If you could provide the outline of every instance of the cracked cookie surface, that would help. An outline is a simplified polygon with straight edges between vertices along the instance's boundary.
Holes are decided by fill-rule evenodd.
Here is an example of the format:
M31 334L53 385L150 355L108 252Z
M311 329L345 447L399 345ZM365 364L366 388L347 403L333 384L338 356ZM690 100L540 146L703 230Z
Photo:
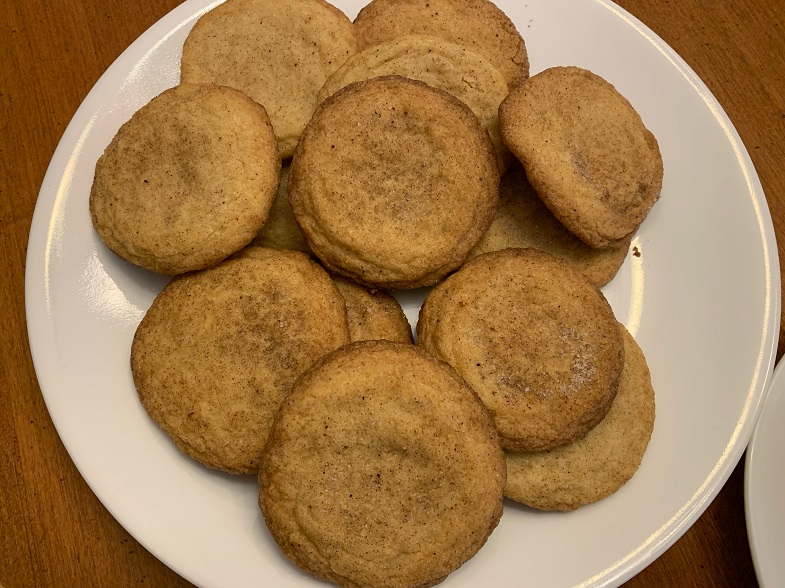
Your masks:
M397 76L386 76L349 84L321 104L308 124L293 158L289 179L289 195L294 215L313 252L329 270L367 286L383 289L412 288L434 284L459 265L490 224L498 199L499 173L491 141L473 112L455 97L421 82Z
M261 452L278 407L299 375L324 355L349 342L346 312L342 297L324 270L302 253L249 247L236 257L213 268L176 277L158 295L136 330L131 351L131 369L139 397L147 412L183 452L207 466L231 473L255 473L258 469Z
M615 396L623 364L623 345L620 331L610 306L600 291L579 271L551 255L532 249L507 249L479 256L434 288L424 302L417 325L418 345L452 365L474 390L491 412L505 450L536 451L564 445L585 434L605 416Z
M261 510L273 536L285 554L307 572L345 587L425 587L437 583L475 554L498 523L503 508L501 492L506 472L498 437L486 409L450 367L413 346L379 341L353 343L330 355L299 379L276 419L259 473Z
M270 121L264 109L236 89L206 84L183 84L165 91L135 113L119 130L97 163L89 203L93 225L105 244L124 259L154 272L172 275L210 267L248 244L264 223L274 199L281 165Z

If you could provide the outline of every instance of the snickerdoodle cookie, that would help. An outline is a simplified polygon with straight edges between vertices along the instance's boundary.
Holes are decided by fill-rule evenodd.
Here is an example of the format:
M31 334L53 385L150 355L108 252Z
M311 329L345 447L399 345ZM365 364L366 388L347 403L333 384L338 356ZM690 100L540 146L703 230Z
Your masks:
M501 179L499 205L490 227L470 253L467 261L481 254L506 248L534 248L551 254L571 264L581 271L599 287L606 285L618 272L628 253L631 240L631 235L600 249L591 248L567 230L553 215L543 203L528 181L520 163L515 162Z
M432 35L460 45L464 45L487 57L502 74L509 87L528 76L529 65L525 42L509 17L490 0L373 0L359 12L354 22L358 33L367 45L377 44L408 34Z
M451 367L411 345L380 341L355 342L329 355L299 379L278 413L262 458L259 503L268 528L283 552L296 564L313 575L346 587L425 587L438 583L476 553L497 525L503 509L502 492L506 475L504 457L489 413Z
M420 82L397 76L387 76L350 84L320 104L306 128L293 158L289 181L289 195L294 215L310 247L329 270L368 286L386 289L431 286L459 265L490 224L497 203L499 177L494 151L488 134L468 107L452 95Z
M181 64L181 81L186 82L211 82L238 88L265 107L273 124L281 157L285 159L291 156L300 134L316 105L316 96L327 77L360 47L351 21L337 8L324 0L228 0L199 17L184 43Z
M616 393L624 359L622 336L610 306L598 288L576 269L551 255L532 249L506 249L477 257L432 290L423 305L417 326L418 344L454 367L491 411L505 449L517 451L539 451L567 444L587 433L606 415Z
M235 88L187 83L165 91L139 110L120 129L97 163L89 202L93 225L106 246L128 261L157 273L176 274L201 269L214 265L249 243L265 222L276 192L280 163L272 128L264 109Z
M567 228L590 246L600 248L627 237L639 227L660 195L663 176L663 163L655 136L645 127L634 107L607 81L589 71L576 67L554 67L541 72L512 88L499 109L502 138L509 149L523 164L531 183L550 210Z
M655 416L655 398L648 367L642 351L632 336L622 325L625 347L625 361L617 395L605 418L583 437L568 445L543 452L529 453L510 453L506 455L508 475L505 496L541 510L571 510L606 497L615 492L631 478L639 467L653 431Z
M256 248L251 252L209 269L177 276L161 291L139 325L131 349L131 368L139 397L147 412L183 452L208 466L232 473L256 473L262 450L276 412L296 379L318 359L349 341L345 303L327 273L303 253Z

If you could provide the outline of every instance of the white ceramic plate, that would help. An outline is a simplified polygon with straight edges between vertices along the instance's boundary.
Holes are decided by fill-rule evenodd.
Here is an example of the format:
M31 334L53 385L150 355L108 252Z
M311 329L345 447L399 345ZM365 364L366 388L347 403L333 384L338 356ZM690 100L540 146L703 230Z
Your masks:
M785 586L785 500L785 468L783 464L785 457L785 362L780 362L775 369L762 412L747 450L745 468L745 499L746 521L753 561L759 583L762 588L775 588Z
M604 290L617 315L636 336L649 361L657 398L657 419L651 443L638 474L614 496L569 514L539 513L509 502L500 525L480 553L447 579L445 586L507 585L556 586L603 586L620 584L648 564L678 538L705 509L734 468L752 432L773 362L779 314L780 286L774 233L762 189L748 156L733 127L705 86L677 55L642 24L607 0L498 0L527 40L533 73L552 65L573 64L589 68L610 81L631 101L660 142L665 169L662 197L634 239L637 256L630 255L619 275ZM250 478L235 478L208 470L183 457L147 417L136 398L129 367L129 346L136 326L165 279L130 266L110 253L99 241L91 225L87 205L94 164L123 121L160 91L177 83L182 42L197 16L213 5L207 0L191 0L180 6L140 37L106 72L79 108L55 153L41 189L31 231L27 263L26 301L31 348L44 398L64 444L91 488L121 524L154 554L187 579L203 587L319 585L293 567L272 544L256 505L256 482ZM342 0L336 3L353 19L362 1ZM402 296L410 319L416 320L418 296Z

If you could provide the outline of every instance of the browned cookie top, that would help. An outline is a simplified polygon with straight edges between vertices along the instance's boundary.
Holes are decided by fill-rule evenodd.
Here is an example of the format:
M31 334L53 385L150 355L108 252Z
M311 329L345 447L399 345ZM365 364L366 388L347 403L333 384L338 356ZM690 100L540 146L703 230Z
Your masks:
M300 378L280 410L266 446L259 474L260 506L269 530L285 554L307 572L345 587L425 587L437 583L475 554L496 526L502 513L502 490L507 472L495 428L486 410L452 368L411 345L379 341L354 343L333 353Z
M465 45L486 56L502 74L509 86L528 76L529 64L524 41L514 24L505 13L489 0L373 0L359 12L355 20L356 30L366 44L373 45L407 34L433 35L460 45Z
M256 248L244 250L242 258L228 260L210 269L178 276L159 293L136 331L131 351L131 368L140 400L149 414L186 454L209 466L233 473L254 473L258 469L261 452L275 414L298 376L324 355L350 341L343 299L324 270L300 252Z
M585 434L605 416L615 396L623 363L622 337L611 308L599 290L579 271L551 255L532 249L507 249L478 256L431 291L422 308L417 327L419 345L452 365L477 393L492 413L505 450L538 451L566 444Z
M265 222L277 188L280 163L270 122L263 108L236 89L212 85L186 84L165 91L139 110L120 129L97 163L90 198L90 210L95 229L108 247L130 262L158 273L177 274L212 266L246 245Z
M575 67L553 67L529 78L514 88L500 106L500 126L503 140L512 153L523 163L531 183L550 210L568 229L592 247L600 248L626 237L637 229L659 197L663 178L663 165L656 139L644 125L639 115L627 100L608 82L589 71Z
M366 285L382 288L410 288L433 284L459 265L491 221L498 197L498 172L491 140L469 108L450 94L413 80L391 75L348 85L321 104L308 124L295 153L290 172L289 194L293 212L313 252L332 270Z

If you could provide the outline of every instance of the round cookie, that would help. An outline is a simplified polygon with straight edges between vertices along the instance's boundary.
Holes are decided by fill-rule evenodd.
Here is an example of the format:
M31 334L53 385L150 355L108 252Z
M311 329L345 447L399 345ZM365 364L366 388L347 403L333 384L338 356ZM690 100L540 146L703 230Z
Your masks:
M629 251L632 235L599 249L591 248L571 233L558 221L544 204L529 183L519 162L515 162L501 179L499 205L490 227L469 254L467 261L481 254L508 248L534 248L551 254L569 263L585 274L598 288L606 285L617 274Z
M151 417L183 452L205 465L232 473L253 473L258 470L261 453L276 412L296 379L317 360L350 340L343 299L324 270L302 253L255 248L251 254L224 262L213 268L176 277L157 296L135 333L131 351L132 374L141 402Z
M628 101L608 82L589 71L575 67L553 67L533 76L512 89L500 106L499 112L502 137L508 148L523 164L532 185L553 214L573 233L593 248L601 248L627 237L637 230L660 195L663 175L663 165L657 141Z
M269 218L262 229L252 241L250 245L280 249L288 249L310 253L310 249L297 224L289 202L288 189L289 166L285 166L281 171L278 191L269 213Z
M181 64L181 81L186 82L211 82L238 88L265 107L273 124L281 158L291 157L300 134L316 106L316 96L327 77L360 47L351 21L338 9L324 0L228 0L201 16L184 42Z
M418 81L389 75L348 85L321 104L308 124L297 147L290 171L289 195L294 215L311 249L329 270L362 284L383 289L410 288L432 285L459 265L490 224L498 198L498 170L491 141L472 111L455 97Z
M122 126L97 162L89 203L93 225L103 242L121 257L134 264L155 272L171 275L211 267L249 243L265 222L277 188L280 165L273 131L264 109L239 91L228 87L187 84L166 90L140 109Z
M264 452L259 475L259 504L270 532L284 553L305 571L344 587L426 587L437 583L475 554L499 522L503 507L502 492L506 475L504 459L491 418L470 389L448 365L409 345L380 341L354 343L330 354L300 378L278 414Z
M423 304L417 325L418 345L453 366L491 411L505 449L515 451L539 451L567 444L587 433L605 416L615 396L624 359L622 337L611 308L600 291L580 272L553 256L533 249L506 249L477 257L432 290Z
M354 22L357 32L366 44L375 45L407 34L432 35L460 45L464 45L487 57L501 73L509 87L521 79L528 77L529 63L524 41L514 24L501 9L488 0L373 0L359 12Z
M506 455L508 477L505 492L507 497L538 509L567 511L604 498L615 492L631 478L638 469L649 442L655 419L655 399L649 371L644 355L632 336L621 326L625 343L625 363L616 397L605 418L583 437L566 446L543 452L531 453L510 453Z
M319 94L320 102L350 83L387 75L397 75L418 80L452 94L470 107L489 133L495 149L500 169L506 169L512 157L502 142L498 122L498 106L508 93L507 84L501 74L487 58L466 47L433 36L417 35L405 35L367 48L351 57L327 79Z
M413 343L411 327L398 301L392 296L381 291L372 292L353 282L336 275L333 280L346 301L350 336L352 342L367 340L385 340L402 343Z

